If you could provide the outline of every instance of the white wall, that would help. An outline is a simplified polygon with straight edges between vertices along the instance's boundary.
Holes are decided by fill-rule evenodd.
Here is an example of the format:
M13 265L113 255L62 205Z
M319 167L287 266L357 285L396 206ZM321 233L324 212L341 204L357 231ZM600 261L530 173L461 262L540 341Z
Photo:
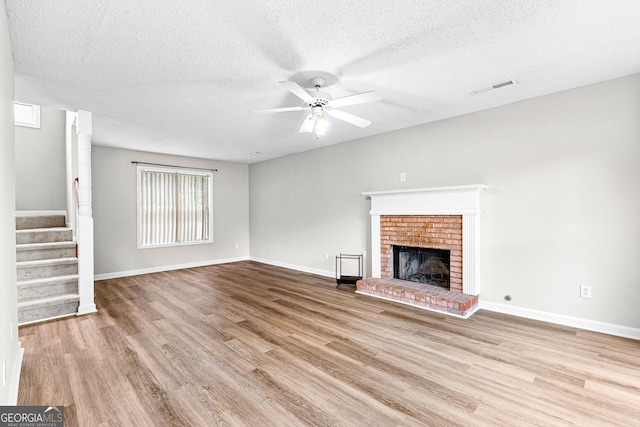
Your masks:
M231 260L249 258L249 230L248 165L117 149L92 146L92 174L95 260L95 273L98 278L122 276L147 271L158 271L168 269L172 266L201 265ZM137 249L136 174L136 165L131 161L136 161L193 167L219 169L214 174L213 190L214 218L214 244L146 249Z
M16 189L16 210L21 211L44 210L66 210L66 179L65 124L66 111L41 106L41 128L33 128L15 126Z
M14 88L13 60L8 32L5 5L3 1L0 5L0 360L0 370L5 365L7 373L7 384L0 377L0 405L15 405L17 396L17 383L19 375L20 347L18 340L17 319L15 226L14 219L15 197L14 186L15 182L13 106Z
M640 329L637 303L640 299L640 269L636 268L640 252L640 74L555 94L468 115L251 165L250 169L251 257L312 270L332 272L335 253L370 251L368 203L360 193L364 191L486 183L490 188L481 194L482 213L481 232L482 301L507 304L502 297L511 294L513 306ZM593 286L593 299L579 299L579 284ZM400 172L407 173L407 182L399 183Z

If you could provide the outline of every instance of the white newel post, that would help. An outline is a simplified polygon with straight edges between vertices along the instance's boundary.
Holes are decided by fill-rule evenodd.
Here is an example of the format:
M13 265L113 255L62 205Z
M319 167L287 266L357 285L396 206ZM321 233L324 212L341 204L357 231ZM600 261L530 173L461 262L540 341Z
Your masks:
M78 311L78 315L97 312L94 299L94 260L92 202L91 175L91 148L92 126L92 116L90 112L78 111L76 127L78 147L78 181L79 185L78 198L78 259L79 293L80 299Z

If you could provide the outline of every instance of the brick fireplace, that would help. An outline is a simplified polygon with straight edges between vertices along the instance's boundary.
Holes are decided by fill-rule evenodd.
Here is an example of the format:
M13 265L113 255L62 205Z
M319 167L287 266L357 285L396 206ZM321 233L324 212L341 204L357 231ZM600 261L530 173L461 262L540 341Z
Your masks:
M479 192L488 187L482 185L461 186L363 193L371 199L372 235L372 277L358 281L356 292L467 318L476 311L480 292L479 269ZM441 249L449 252L447 287L423 283L394 278L393 246ZM423 270L421 276L432 276L423 266L414 265L413 270Z
M380 220L380 267L381 278L394 278L392 246L401 246L425 248L444 249L449 251L449 287L450 291L462 292L462 215L381 215Z

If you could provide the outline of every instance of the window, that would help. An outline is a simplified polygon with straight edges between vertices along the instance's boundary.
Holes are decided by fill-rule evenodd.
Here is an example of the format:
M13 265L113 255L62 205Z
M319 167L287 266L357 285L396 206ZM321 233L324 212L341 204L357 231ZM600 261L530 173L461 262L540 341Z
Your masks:
M40 106L36 105L14 102L14 115L15 125L20 126L35 128L40 128Z
M137 169L138 179L138 248L207 243L213 243L212 187L213 173L204 171L169 168L151 167L139 165Z

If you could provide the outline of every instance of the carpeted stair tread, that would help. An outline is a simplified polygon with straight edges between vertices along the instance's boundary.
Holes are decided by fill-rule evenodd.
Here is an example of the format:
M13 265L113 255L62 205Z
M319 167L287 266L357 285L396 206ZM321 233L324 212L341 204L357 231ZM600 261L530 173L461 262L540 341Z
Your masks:
M69 241L63 242L30 243L18 244L16 246L16 261L19 262L48 259L52 259L72 257L76 257L76 246L75 242Z
M38 300L64 294L73 294L78 293L78 274L69 274L55 277L46 277L28 280L18 281L17 286L17 294L18 302L24 302L32 300Z
M78 274L78 259L74 257L66 258L43 259L28 261L21 261L16 263L17 281L21 282L29 280L33 280L42 278L64 276Z
M53 242L72 241L73 239L72 229L64 227L55 227L51 228L30 229L20 230L16 230L16 244L23 244Z
M18 310L26 310L34 307L45 306L53 306L67 303L71 302L75 302L79 301L79 294L63 294L60 295L39 299L20 302L18 304Z
M58 231L63 230L71 230L71 228L65 227L51 227L47 228L42 228L24 229L20 229L16 230L16 233L20 234L21 233L42 232Z
M41 249L47 249L70 248L75 248L76 243L72 241L62 241L58 242L50 242L30 243L16 244L16 251L23 251Z
M16 214L16 229L19 230L43 228L60 227L66 227L66 220L65 215L49 215L45 214L39 215L24 215Z
M44 320L56 318L77 314L79 302L79 295L76 293L67 293L63 294L18 302L18 324L21 325L37 322Z
M78 277L77 273L72 275L68 275L52 277L34 279L19 281L17 283L19 287L28 287L39 286L47 284L60 283L64 283L69 282L74 280L78 281Z
M78 259L74 257L68 257L66 258L45 259L41 260L22 261L16 263L17 268L24 268L44 266L62 265L71 264L77 264Z

